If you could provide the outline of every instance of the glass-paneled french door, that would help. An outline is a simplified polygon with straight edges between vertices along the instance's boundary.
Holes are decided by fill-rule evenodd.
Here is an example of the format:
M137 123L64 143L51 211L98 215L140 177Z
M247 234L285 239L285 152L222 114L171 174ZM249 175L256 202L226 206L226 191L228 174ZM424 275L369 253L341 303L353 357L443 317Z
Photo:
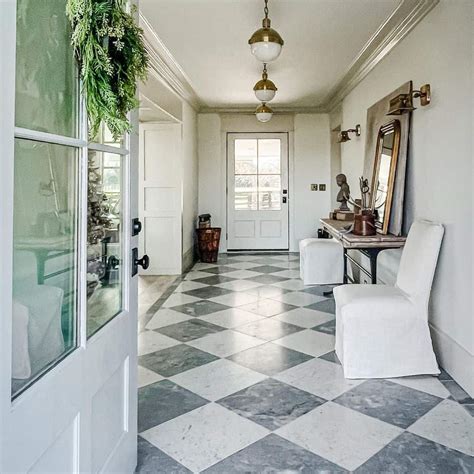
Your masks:
M0 5L0 41L3 46L0 55L0 227L2 244L0 248L0 472L133 472L136 460L136 374L137 282L132 276L131 248L138 246L137 237L131 237L131 219L137 215L138 141L136 133L115 141L104 126L92 142L88 140L87 121L79 92L78 73L70 44L70 29L65 12L66 0L1 0Z

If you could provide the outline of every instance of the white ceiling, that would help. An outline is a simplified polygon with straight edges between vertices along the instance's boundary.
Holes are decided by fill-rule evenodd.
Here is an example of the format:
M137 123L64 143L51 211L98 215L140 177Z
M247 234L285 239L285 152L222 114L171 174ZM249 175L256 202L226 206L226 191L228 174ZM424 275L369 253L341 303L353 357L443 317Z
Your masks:
M247 41L253 31L260 27L263 16L263 0L140 0L141 11L171 54L187 76L188 81L204 106L212 108L222 108L255 106L257 102L253 94L253 86L261 74L261 66L250 53ZM280 58L268 66L269 76L280 90L272 103L277 107L317 107L323 104L334 87L342 78L370 38L399 5L400 0L269 0L272 25L286 41Z

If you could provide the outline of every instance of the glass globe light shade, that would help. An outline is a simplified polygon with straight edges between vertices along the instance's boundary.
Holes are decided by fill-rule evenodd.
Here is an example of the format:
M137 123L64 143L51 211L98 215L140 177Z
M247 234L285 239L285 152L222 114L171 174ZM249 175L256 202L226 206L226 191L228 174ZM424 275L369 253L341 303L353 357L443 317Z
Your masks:
M282 45L278 43L272 42L263 41L251 44L251 52L260 62L269 63L274 61L278 58L280 54L282 49Z
M261 102L270 102L275 96L276 92L275 90L267 89L262 89L258 90L255 90L255 94L257 99Z
M257 120L263 123L267 122L271 120L273 114L273 110L265 104L261 104L256 110L256 116Z
M262 79L257 82L254 87L254 91L257 98L261 103L266 103L272 100L275 96L277 89L274 83L270 80L268 78L266 67L265 65L262 76Z

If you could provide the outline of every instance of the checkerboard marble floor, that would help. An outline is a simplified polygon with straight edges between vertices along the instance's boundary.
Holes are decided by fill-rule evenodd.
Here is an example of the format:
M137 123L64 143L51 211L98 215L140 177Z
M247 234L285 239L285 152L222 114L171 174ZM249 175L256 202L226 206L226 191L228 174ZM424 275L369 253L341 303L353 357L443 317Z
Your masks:
M217 264L197 263L187 275L178 280L139 336L139 409L138 472L169 473L266 473L273 472L334 473L354 471L360 473L474 473L474 436L473 401L444 371L440 377L414 377L386 380L346 380L334 352L334 300L323 295L330 288L326 286L304 286L299 278L299 255L268 255L223 255Z

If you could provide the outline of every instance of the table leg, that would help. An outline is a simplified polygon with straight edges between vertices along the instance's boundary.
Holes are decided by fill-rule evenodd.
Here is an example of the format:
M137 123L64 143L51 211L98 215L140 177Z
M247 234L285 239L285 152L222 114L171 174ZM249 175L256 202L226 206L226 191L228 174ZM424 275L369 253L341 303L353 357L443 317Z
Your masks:
M347 273L348 269L347 260L347 250L345 247L343 250L343 283L346 284L348 283L348 277Z

